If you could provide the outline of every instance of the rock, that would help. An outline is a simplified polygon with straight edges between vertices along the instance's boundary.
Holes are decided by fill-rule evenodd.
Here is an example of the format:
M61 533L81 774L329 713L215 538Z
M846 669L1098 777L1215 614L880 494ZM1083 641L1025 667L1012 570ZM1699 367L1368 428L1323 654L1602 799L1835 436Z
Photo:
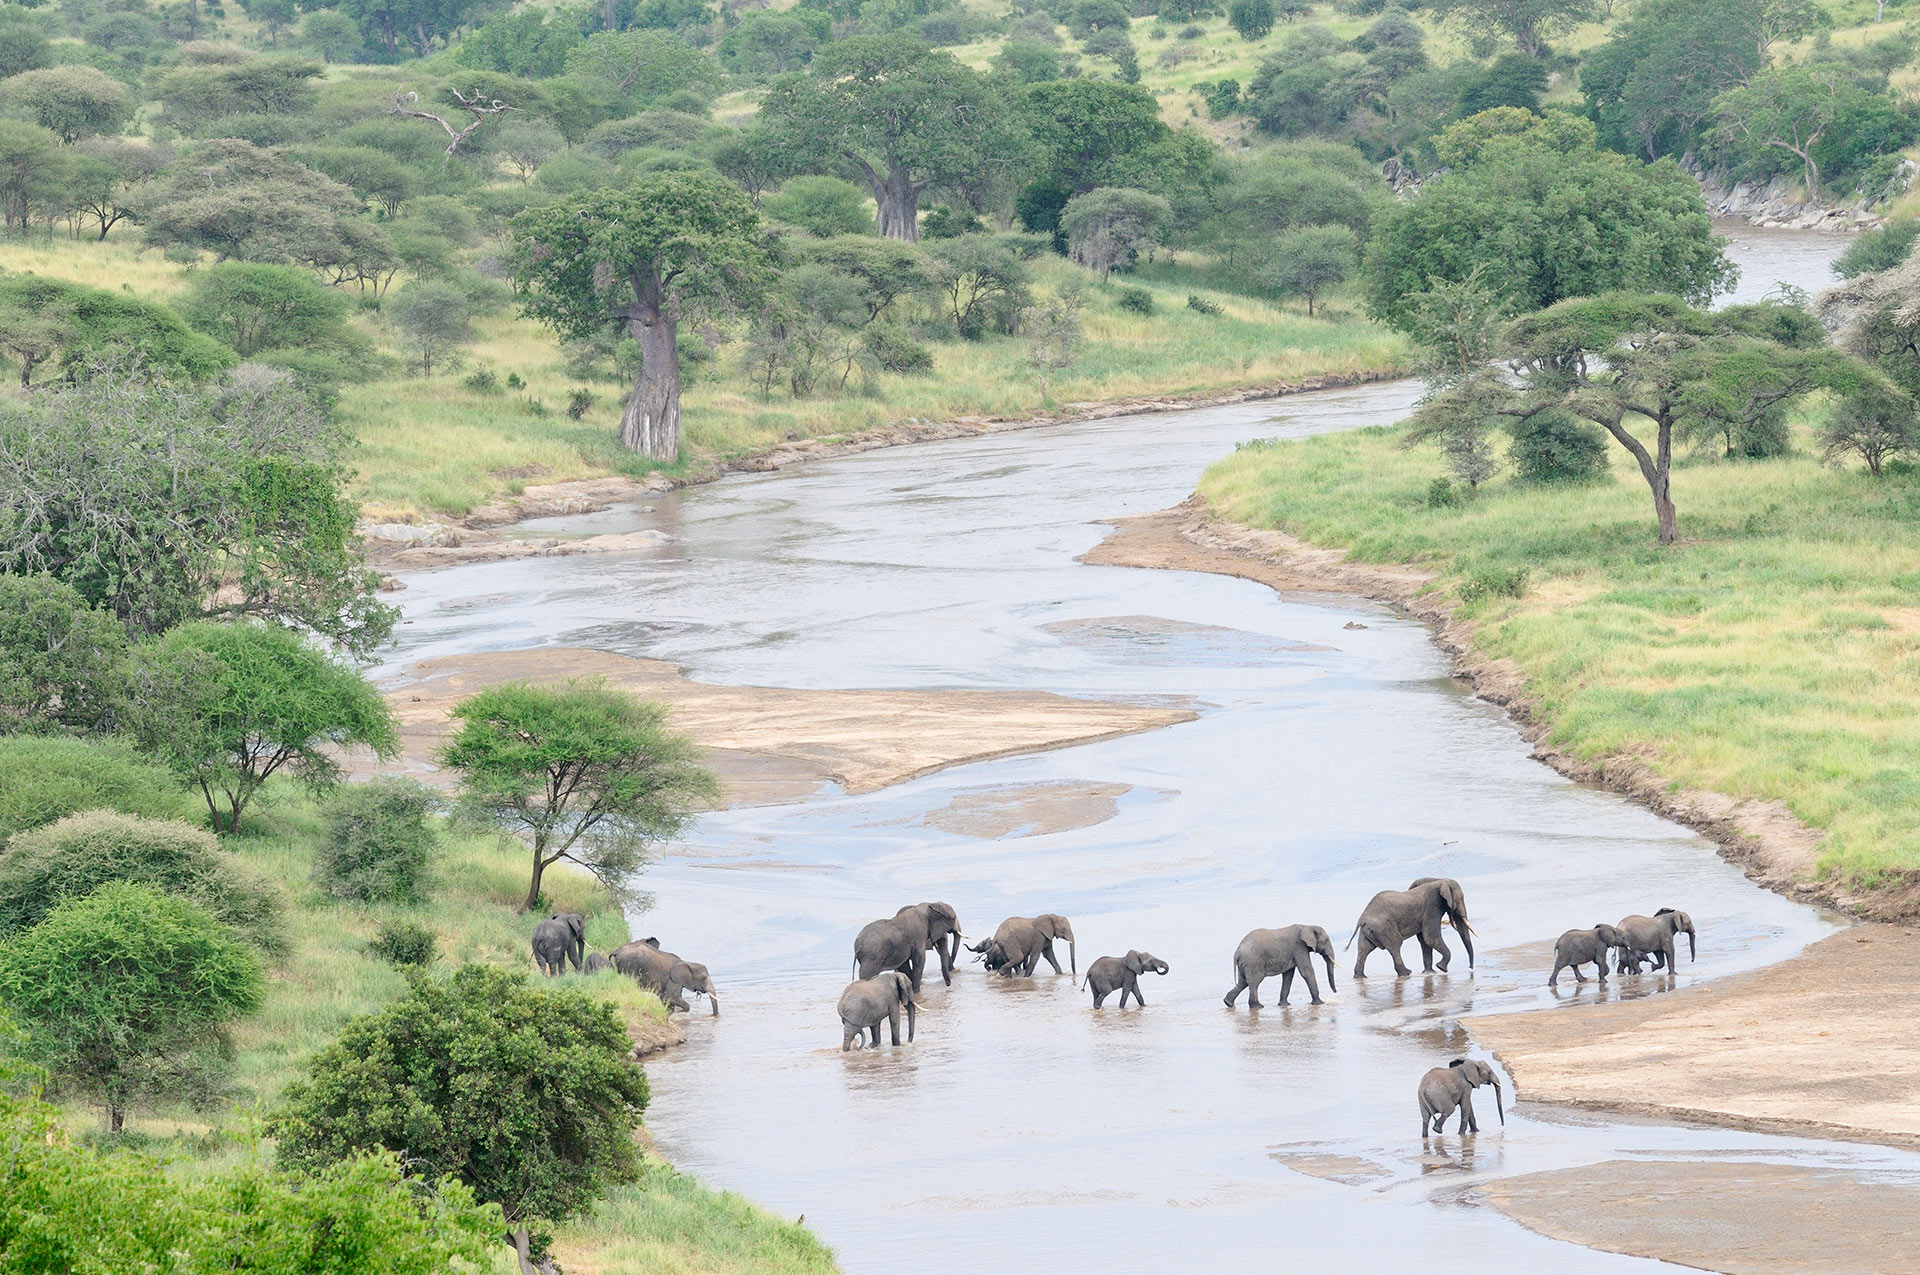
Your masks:
M1342 626L1346 630L1365 630L1370 627L1358 621L1349 621Z
M381 523L361 526L358 530L363 538L407 545L428 545L445 546L459 544L457 533L442 524Z

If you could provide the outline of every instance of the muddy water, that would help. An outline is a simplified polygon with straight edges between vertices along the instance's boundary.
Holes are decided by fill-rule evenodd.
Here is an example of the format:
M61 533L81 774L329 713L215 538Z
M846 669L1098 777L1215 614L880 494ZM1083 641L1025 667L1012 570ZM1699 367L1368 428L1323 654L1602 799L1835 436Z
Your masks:
M878 793L717 812L647 876L658 906L638 924L716 973L723 1015L695 1013L689 1045L651 1064L653 1136L679 1165L816 1227L851 1272L890 1269L919 1254L956 1267L1008 1261L1054 1270L1234 1270L1288 1260L1313 1271L1366 1254L1448 1270L1611 1269L1654 1264L1545 1238L1474 1202L1477 1182L1617 1160L1753 1158L1907 1178L1920 1159L1863 1148L1587 1118L1521 1104L1501 1128L1483 1089L1481 1137L1420 1146L1413 1089L1422 1072L1472 1048L1453 1020L1465 1013L1652 994L1672 984L1647 976L1596 990L1544 989L1545 941L1567 928L1672 905L1693 913L1703 941L1678 984L1782 960L1831 927L1812 911L1751 886L1693 834L1539 766L1501 713L1455 686L1423 627L1351 598L1287 597L1232 578L1078 565L1105 517L1162 509L1187 495L1205 464L1240 441L1356 427L1403 416L1418 391L1403 384L876 452L775 475L745 476L540 532L661 528L672 538L651 553L473 566L411 578L402 659L467 650L564 643L674 660L709 682L818 687L1006 687L1177 700L1203 709L1196 722L1096 745L958 768ZM916 1044L843 1056L834 1011L860 924L926 898L953 902L970 936L987 936L1002 917L1056 911L1073 918L1082 970L1096 956L1144 947L1171 963L1170 975L1146 980L1147 1009L1095 1011L1067 976L1003 982L965 964L951 989L929 981ZM1370 894L1425 874L1461 878L1478 932L1479 969L1396 981L1381 956L1361 983L1344 957L1326 1004L1242 1009L1224 1009L1232 947L1249 927L1319 922L1344 940ZM1751 268L1807 271L1758 240L1742 243Z

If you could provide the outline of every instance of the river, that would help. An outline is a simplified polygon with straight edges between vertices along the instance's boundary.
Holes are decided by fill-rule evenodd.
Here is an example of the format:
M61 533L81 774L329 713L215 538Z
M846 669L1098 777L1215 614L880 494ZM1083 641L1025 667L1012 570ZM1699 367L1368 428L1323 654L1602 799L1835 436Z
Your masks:
M1205 465L1244 440L1348 429L1404 416L1418 388L1401 382L1164 416L1144 416L900 448L725 481L532 531L660 529L672 537L657 551L471 566L410 577L399 663L437 654L558 644L674 660L701 681L797 687L998 687L1178 701L1202 710L1190 724L1081 747L960 767L881 791L711 813L647 875L657 906L636 924L715 972L723 1013L695 1012L688 1045L652 1062L651 1132L675 1164L816 1228L850 1272L1005 1263L1058 1271L1236 1270L1285 1262L1320 1271L1365 1257L1441 1270L1610 1270L1659 1264L1546 1240L1472 1200L1469 1187L1493 1177L1621 1159L1750 1158L1908 1174L1920 1159L1873 1148L1629 1121L1511 1102L1503 1130L1480 1090L1481 1137L1418 1141L1414 1087L1422 1072L1470 1049L1459 1015L1595 1000L1595 991L1546 990L1540 945L1565 929L1672 905L1700 926L1699 963L1682 965L1679 985L1782 960L1833 928L1829 918L1750 884L1695 834L1541 766L1503 713L1456 685L1425 627L1355 598L1287 596L1229 577L1079 565L1110 517L1170 507L1188 495ZM915 1045L841 1055L835 1008L860 925L926 898L952 901L969 936L987 936L1003 916L1058 912L1073 918L1082 970L1096 956L1144 947L1172 968L1145 983L1148 1009L1096 1012L1065 976L1002 982L965 963L951 989L929 980ZM1461 878L1478 934L1479 970L1396 981L1381 956L1360 984L1343 952L1337 996L1264 1012L1224 1009L1231 951L1247 928L1314 921L1344 940L1369 896L1425 874ZM971 836L952 808L999 808L1036 787L1100 792L1086 826ZM1733 231L1748 294L1778 277L1816 290L1827 255L1846 242ZM1651 994L1660 979L1617 980L1606 997Z

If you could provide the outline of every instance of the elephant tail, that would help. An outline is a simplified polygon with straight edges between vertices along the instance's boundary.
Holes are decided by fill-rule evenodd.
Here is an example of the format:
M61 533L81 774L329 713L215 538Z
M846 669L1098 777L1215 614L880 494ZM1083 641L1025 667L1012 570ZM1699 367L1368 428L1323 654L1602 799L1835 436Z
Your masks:
M1351 949L1355 940L1361 932L1364 927L1363 923L1364 918L1357 920L1355 926L1346 943L1343 947L1343 951Z

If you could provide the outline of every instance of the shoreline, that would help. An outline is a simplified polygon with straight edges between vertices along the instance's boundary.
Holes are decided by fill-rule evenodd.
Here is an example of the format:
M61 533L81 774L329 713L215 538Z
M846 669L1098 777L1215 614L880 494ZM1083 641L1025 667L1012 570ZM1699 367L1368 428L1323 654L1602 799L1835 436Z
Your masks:
M1920 1049L1914 1048L1910 1024L1920 1012L1920 984L1909 973L1920 956L1920 932L1899 924L1874 924L1877 913L1910 922L1912 901L1861 901L1805 876L1816 860L1819 835L1776 802L1737 800L1712 792L1674 790L1635 758L1611 758L1589 763L1540 744L1548 727L1523 696L1518 668L1474 653L1474 625L1457 617L1455 600L1430 588L1437 575L1417 567L1350 562L1344 550L1318 548L1286 534L1256 530L1215 517L1197 494L1170 510L1111 521L1114 532L1079 559L1090 564L1202 571L1250 579L1281 592L1360 594L1429 624L1432 641L1452 658L1452 675L1507 712L1541 761L1576 782L1596 784L1704 835L1758 886L1867 920L1762 969L1630 1001L1466 1017L1461 1023L1507 1070L1528 1101L1716 1126L1910 1148L1920 1147Z
M365 561L389 578L389 588L405 588L391 573L538 557L629 551L657 543L654 533L614 533L568 539L516 540L493 535L498 529L536 519L589 514L684 488L704 485L733 474L777 472L801 464L888 448L1147 414L1184 412L1403 379L1408 371L1396 367L1349 373L1334 372L1293 381L1188 395L1147 396L1065 404L1057 414L1019 417L962 417L939 421L912 419L845 438L794 439L765 450L707 463L678 475L657 472L640 479L616 475L529 485L516 495L502 497L459 516L418 523L363 523L359 529Z

